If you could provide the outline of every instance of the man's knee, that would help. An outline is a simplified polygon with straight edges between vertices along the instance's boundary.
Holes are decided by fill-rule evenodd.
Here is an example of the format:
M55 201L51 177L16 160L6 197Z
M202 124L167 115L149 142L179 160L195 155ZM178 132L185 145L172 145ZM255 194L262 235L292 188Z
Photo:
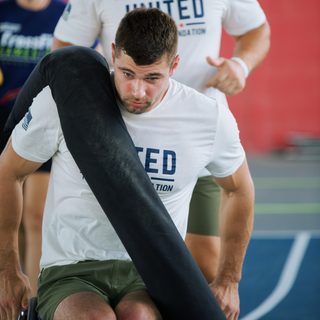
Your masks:
M107 302L105 302L103 298L96 294L91 292L82 291L72 294L60 302L54 313L54 320L74 319L83 320L117 320L114 312Z
M136 291L138 292L133 292L124 297L116 307L115 312L118 320L162 320L162 316L161 316L160 312L151 298L147 292L141 291Z
M152 308L152 307L140 304L133 306L132 305L127 308L123 308L120 312L117 312L117 320L162 320L161 314L160 313L157 308Z

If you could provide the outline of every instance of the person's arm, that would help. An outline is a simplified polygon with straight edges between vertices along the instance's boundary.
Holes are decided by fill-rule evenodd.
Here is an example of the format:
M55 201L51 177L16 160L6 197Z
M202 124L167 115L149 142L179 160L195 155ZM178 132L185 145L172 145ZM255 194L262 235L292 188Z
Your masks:
M237 320L239 313L239 300L238 285L241 278L242 267L247 247L251 236L253 225L254 201L254 185L248 168L247 161L245 160L235 173L225 178L215 178L222 190L222 198L220 212L220 223L221 251L217 275L215 279L210 286L225 314L228 319Z
M270 28L267 20L263 25L240 36L233 36L235 41L234 56L243 60L247 66L249 74L261 63L268 53L270 46ZM207 57L207 62L212 66L217 67L218 73L207 82L205 86L208 87L212 86L229 95L234 95L240 92L244 89L246 81L245 73L243 67L236 61L222 57L213 60L211 57Z
M61 48L69 46L72 46L73 44L68 42L64 42L58 39L54 36L52 45L51 47L51 51Z
M22 273L19 260L18 245L18 232L22 214L22 189L23 183L27 175L35 171L42 164L29 161L22 158L12 149L11 137L0 157L0 284L1 288L0 293L0 319L17 319L21 306L27 310L31 294L31 290L28 278Z

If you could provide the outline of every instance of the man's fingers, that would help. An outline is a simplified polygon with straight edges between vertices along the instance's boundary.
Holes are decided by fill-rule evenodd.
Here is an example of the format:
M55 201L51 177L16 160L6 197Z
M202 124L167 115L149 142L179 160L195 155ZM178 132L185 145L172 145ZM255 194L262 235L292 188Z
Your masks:
M216 67L220 67L225 61L226 59L224 58L220 58L222 57L214 59L209 56L206 59L208 63L212 66Z
M24 310L27 310L29 305L29 299L30 301L28 294L26 293L28 290L28 289L26 289L24 295L23 294L21 301L19 298L19 303L16 304L12 309L12 320L17 320L21 311L21 305ZM29 290L30 292L30 296L31 295L31 291ZM9 319L11 319L10 317Z
M25 291L21 300L21 305L24 310L27 310L28 309L31 297L32 297L31 290L28 286Z
M233 312L235 313L231 313L229 317L226 318L229 320L238 320L239 312Z
M209 80L205 85L206 88L212 87L220 89L219 88L219 84L225 79L226 75L224 74L219 73L219 70L221 70L221 68L226 59L224 58L220 58L214 59L208 56L206 59L208 63L212 66L216 67L218 69L218 73Z
M206 89L207 88L211 86L220 90L220 86L226 81L227 81L228 74L227 74L223 72L219 72L213 76L205 85Z
M1 305L0 308L0 319L2 320L7 319L7 314L5 310Z
M237 307L232 307L232 305L228 304L230 305L226 305L223 309L223 311L225 315L228 320L238 320L239 310Z
M213 87L230 96L234 95L242 91L243 87L243 86L239 85L239 83L234 81L225 73L221 72L222 73L218 73L208 81L205 85L206 88Z
M12 320L14 320L18 319L20 311L20 308L20 307L13 310L12 311ZM9 319L11 319L10 317Z
M13 319L11 307L10 309L9 307L5 309L6 314L5 315L5 319L11 320L12 319Z
M206 88L212 87L216 88L216 86L217 86L219 82L219 77L217 73L216 75L209 80L205 85Z

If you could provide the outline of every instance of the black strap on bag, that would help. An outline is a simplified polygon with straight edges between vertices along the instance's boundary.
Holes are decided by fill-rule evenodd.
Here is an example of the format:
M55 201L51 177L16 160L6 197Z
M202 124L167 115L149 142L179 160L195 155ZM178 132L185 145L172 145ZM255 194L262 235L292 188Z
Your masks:
M33 99L45 86L49 85L57 106L63 132L68 148L90 187L128 252L146 285L150 294L160 311L164 319L185 320L200 320L226 319L219 305L154 188L138 157L135 147L126 128L116 102L112 87L108 65L104 58L93 50L82 47L69 47L54 51L43 58L32 73L21 91L5 129L8 134L26 113Z

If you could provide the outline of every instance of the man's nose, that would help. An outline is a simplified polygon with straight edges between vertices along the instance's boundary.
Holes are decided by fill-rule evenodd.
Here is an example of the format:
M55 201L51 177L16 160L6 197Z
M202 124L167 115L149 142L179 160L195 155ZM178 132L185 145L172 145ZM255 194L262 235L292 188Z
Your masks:
M137 99L140 99L144 97L146 93L145 86L142 80L138 80L133 84L132 92L133 96Z

